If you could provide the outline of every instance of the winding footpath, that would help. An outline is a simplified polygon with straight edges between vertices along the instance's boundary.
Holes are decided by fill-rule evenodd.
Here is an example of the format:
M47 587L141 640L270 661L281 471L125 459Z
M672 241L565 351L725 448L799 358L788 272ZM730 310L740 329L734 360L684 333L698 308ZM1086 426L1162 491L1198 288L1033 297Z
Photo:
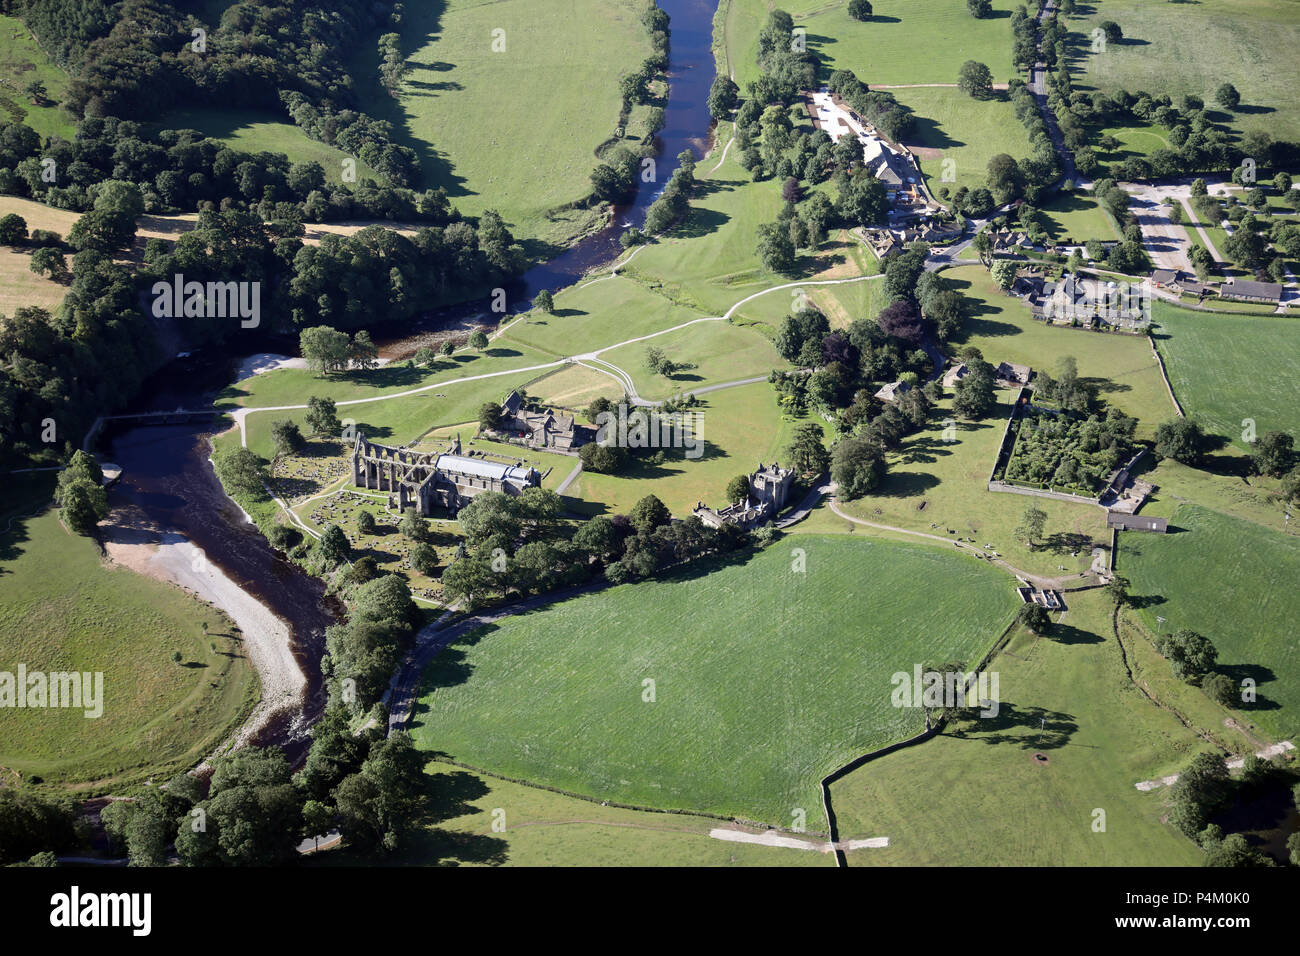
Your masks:
M571 364L578 364L609 375L621 383L638 405L662 404L639 399L631 375L612 363L599 358L602 353L646 341L702 323L726 322L746 303L765 295L787 289L809 286L841 285L883 279L883 273L841 279L797 281L780 284L746 296L720 316L706 316L604 346L598 349L561 358L551 362L444 380L413 388L370 397L337 401L336 407L349 407L404 398L455 385L529 372L539 372ZM241 407L231 411L230 415L239 429L241 445L247 447L247 417L255 413L304 410L309 407L305 404ZM691 390L693 395L765 381L765 375ZM498 338L520 320L517 319L494 334L493 339ZM613 272L601 279L614 278Z

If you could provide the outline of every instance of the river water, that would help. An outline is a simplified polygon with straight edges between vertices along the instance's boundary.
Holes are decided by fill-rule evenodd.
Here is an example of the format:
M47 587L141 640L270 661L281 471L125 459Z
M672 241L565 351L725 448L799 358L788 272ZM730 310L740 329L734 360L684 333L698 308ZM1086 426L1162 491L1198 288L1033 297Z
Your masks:
M290 627L293 653L308 680L302 712L272 722L254 742L282 746L295 763L303 757L309 741L304 733L324 707L324 693L319 669L326 627L338 619L342 610L335 600L325 598L323 583L297 568L272 549L238 507L225 494L208 461L210 425L120 427L105 432L97 442L104 458L123 467L123 475L110 494L115 521L124 526L182 535L204 551L205 556ZM659 0L671 17L670 94L660 135L655 182L641 184L635 202L615 210L609 226L590 235L554 259L531 268L513 285L508 299L523 308L542 288L553 291L571 284L592 267L611 260L622 251L617 238L626 228L643 224L646 211L678 166L676 155L689 148L701 159L708 147L710 124L706 100L715 72L711 48L712 19L717 0ZM218 392L233 381L242 355L201 352L174 361L152 377L131 412L209 407ZM400 329L371 330L385 355L400 355L414 332L462 326L484 312L480 303L469 303L427 315L419 322ZM257 351L276 343L263 341Z

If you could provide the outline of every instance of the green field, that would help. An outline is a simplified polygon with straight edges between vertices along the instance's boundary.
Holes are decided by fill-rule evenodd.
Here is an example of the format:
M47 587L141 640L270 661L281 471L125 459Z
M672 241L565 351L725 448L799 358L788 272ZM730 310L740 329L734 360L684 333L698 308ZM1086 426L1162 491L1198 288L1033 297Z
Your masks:
M766 375L774 368L786 368L790 365L776 350L771 341L759 332L720 321L699 324L662 335L648 341L621 346L601 353L600 358L621 368L631 376L641 397L655 400L710 385ZM670 377L652 373L645 367L645 352L650 345L663 349L671 360L685 366Z
M699 501L721 507L727 482L736 475L751 473L760 463L783 459L796 422L781 415L771 386L764 382L711 393L703 397L696 408L698 435L704 441L702 457L687 459L682 450L670 449L663 464L638 463L616 476L584 471L567 490L569 508L591 514L627 513L643 497L652 493L661 499L673 514L684 518Z
M369 371L358 370L324 376L306 369L284 368L264 373L228 386L218 397L222 407L261 408L304 404L308 396L327 397L339 402L366 400L403 393L452 380L547 365L556 360L551 355L514 343L494 342L486 350L461 349L451 357L439 357L433 368L408 367L405 361L386 365ZM507 381L514 381L508 375L499 379L503 397L509 389ZM539 373L524 372L525 377Z
M569 287L555 294L555 314L529 313L526 320L513 324L493 345L521 344L557 359L604 348L629 339L668 329L701 318L705 314L621 275Z
M284 153L292 163L315 161L322 167L329 183L341 183L345 160L354 159L356 180L367 178L379 180L378 174L366 164L339 149L309 137L302 129L277 114L254 110L208 108L176 111L165 115L160 124L162 128L181 129L195 129L233 149L253 154L261 152Z
M48 58L24 24L16 17L0 16L0 118L7 122L21 121L43 137L58 136L71 141L75 134L75 124L72 118L60 110L59 105L66 92L69 76ZM25 92L26 86L35 80L46 86L45 98L37 105Z
M74 709L0 709L0 768L55 784L101 792L126 786L152 776L162 779L195 766L233 732L257 700L259 683L240 646L242 638L227 617L180 589L103 561L93 541L64 531L53 508L33 518L15 518L12 529L0 539L0 669L14 674L21 663L30 671L86 671L103 673L103 713L93 720ZM33 494L17 512L24 515L40 504ZM182 653L182 663L173 663L173 651Z
M1022 160L1032 153L1026 130L1017 119L1010 101L1004 98L975 100L954 88L918 88L893 90L897 99L916 113L915 131L905 139L906 146L923 148L919 153L921 170L932 193L943 185L954 192L963 186L971 188L986 185L988 161L995 155L1005 153ZM946 169L954 175L951 181L943 179Z
M685 224L637 253L622 272L652 284L673 298L690 304L705 314L720 315L746 295L784 281L763 269L755 252L758 226L775 220L782 206L779 186L771 182L754 183L736 161L737 150L733 149L715 172L721 154L709 156L697 166L696 176L707 184L691 202L691 213Z
M415 440L435 427L460 424L477 419L480 406L487 401L500 402L510 388L530 379L534 373L520 372L513 376L507 375L453 385L408 396L350 406L339 406L340 419L353 421L357 431L374 441L385 444L402 444ZM305 430L306 409L289 411L268 411L250 415L247 419L247 446L268 461L274 455L270 432L272 422L282 419L292 420ZM239 441L238 431L221 435L217 442L222 446ZM313 393L308 391L300 400Z
M1006 575L930 548L827 536L799 536L722 568L707 562L678 576L615 588L495 624L450 647L430 668L412 729L419 746L480 767L598 797L662 808L690 808L789 825L797 809L806 809L810 831L821 828L817 779L857 754L920 730L921 711L890 706L890 675L927 660L978 659L1008 622L1016 600ZM916 580L943 580L945 601L913 587ZM796 546L802 550L807 573L792 570ZM643 701L644 680L654 680L654 702ZM851 603L870 613L853 614Z
M1200 420L1206 429L1226 437L1244 449L1242 438L1245 419L1254 419L1257 435L1278 429L1300 436L1300 323L1290 317L1244 316L1199 313L1156 301L1154 308L1155 321L1161 325L1156 337L1174 392L1187 414Z
M1154 124L1128 126L1106 126L1098 129L1096 138L1106 135L1112 135L1121 145L1111 152L1097 147L1098 159L1106 163L1118 163L1132 157L1147 157L1158 150L1171 148L1166 131Z
M596 398L605 397L615 402L623 397L624 388L608 375L573 363L558 370L528 387L528 394L545 403L571 409L584 409Z
M1083 72L1081 82L1108 91L1123 89L1178 96L1186 92L1202 96L1218 121L1225 121L1239 131L1261 130L1278 139L1300 140L1300 116L1291 93L1300 86L1300 66L1294 53L1300 44L1300 23L1294 0L1201 0L1195 3L1159 3L1146 0L1106 0L1091 6L1088 16L1070 19L1072 46ZM1107 18L1121 25L1125 41L1107 46L1105 52L1090 53L1091 31ZM1240 108L1229 115L1212 103L1215 89L1224 81L1234 84L1242 96Z
M1292 678L1300 664L1294 624L1300 605L1294 583L1300 571L1300 539L1188 503L1174 511L1169 535L1122 534L1117 568L1130 578L1144 624L1151 633L1189 628L1207 636L1219 651L1218 667L1238 681L1252 677L1258 685L1258 704L1243 711L1266 733L1280 740L1300 731L1300 688Z
M1165 791L1139 792L1133 784L1180 769L1203 745L1193 732L1140 694L1127 676L1109 621L1110 604L1098 592L1069 595L1070 608L1052 635L1039 639L1020 631L990 667L999 673L1000 714L967 724L961 737L949 731L928 742L873 761L832 785L831 795L842 839L888 836L889 847L850 852L848 865L1035 866L1110 866L1197 865L1202 854L1174 827L1161 823L1167 797ZM1105 811L1105 832L1093 832L1096 809ZM1033 760L1035 752L1048 756L1046 765Z
M651 49L639 19L644 0L504 0L488 3L471 0L408 5L399 31L408 70L396 101L377 85L378 58L373 37L351 57L352 72L371 114L388 121L419 154L427 186L446 188L455 206L471 216L496 208L518 236L559 242L591 224L587 212L557 209L588 197L596 148L616 134L620 107L619 77L638 68ZM494 30L504 30L505 51L493 52Z
M971 58L989 65L996 83L1006 83L1012 74L1010 15L1015 5L1007 0L994 0L994 16L981 20L973 19L962 0L873 0L873 21L862 23L848 17L846 0L783 0L779 4L761 0L732 0L727 22L728 56L737 81L742 87L759 74L756 62L757 38L770 8L777 6L792 14L796 27L806 28L808 47L824 61L826 75L837 69L852 69L861 81L872 84L956 83L958 67Z
M1085 243L1090 239L1111 240L1120 238L1114 225L1105 212L1085 193L1059 193L1047 204L1039 209L1045 220L1045 228L1053 242L1077 244Z
M534 866L835 866L834 858L830 853L748 845L710 838L709 831L726 823L692 815L652 813L622 809L501 779L436 760L426 766L432 821L395 855L384 858L383 865ZM374 865L374 859L348 851L322 853L311 859L311 865L336 866Z

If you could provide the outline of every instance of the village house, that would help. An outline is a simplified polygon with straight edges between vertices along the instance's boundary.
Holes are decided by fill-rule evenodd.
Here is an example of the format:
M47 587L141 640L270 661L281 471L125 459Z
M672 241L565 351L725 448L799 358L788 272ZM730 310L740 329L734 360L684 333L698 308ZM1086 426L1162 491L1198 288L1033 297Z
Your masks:
M955 387L958 382L969 374L969 369L966 363L960 363L946 371L942 379L942 385L947 389L951 389Z
M1003 361L999 363L995 370L995 379L1000 386L1009 387L1027 386L1032 376L1032 369L1027 366Z
M501 406L501 421L499 431L514 439L523 441L530 447L565 452L574 451L595 438L595 429L576 423L573 415L558 415L550 409L535 411L525 408L522 396L516 391L511 391Z
M716 528L725 523L751 530L773 519L784 508L794 477L793 469L782 468L775 462L770 465L759 464L759 468L748 476L749 494L745 500L732 503L721 509L714 510L698 502L692 513L707 526Z
M911 390L911 385L903 381L896 381L884 385L875 393L874 397L883 402L891 402L907 392Z
M989 237L992 242L992 252L1007 255L1021 255L1026 248L1032 248L1032 244L1024 232L1003 227L989 231Z
M1181 270L1157 269L1151 273L1150 282L1155 286L1177 294L1187 294L1203 298L1209 295L1217 294L1217 289L1208 283L1203 283Z
M1170 289L1174 291L1179 291L1178 281L1180 277L1179 271L1168 269L1155 269L1152 273L1150 279L1157 287Z
M522 462L516 465L462 454L458 440L446 453L424 453L373 443L360 433L355 443L352 461L353 482L357 487L390 493L390 505L401 512L412 506L421 514L427 516L440 507L453 514L477 495L488 490L516 496L528 487L540 487L540 474Z

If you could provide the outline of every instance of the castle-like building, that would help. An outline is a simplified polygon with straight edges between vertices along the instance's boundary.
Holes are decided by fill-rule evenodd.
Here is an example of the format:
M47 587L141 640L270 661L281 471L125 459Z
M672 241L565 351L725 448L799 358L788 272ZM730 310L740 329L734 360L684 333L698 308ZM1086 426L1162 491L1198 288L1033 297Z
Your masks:
M794 473L792 469L781 468L777 462L767 466L760 462L758 469L748 476L749 492L745 500L733 503L717 511L698 502L692 513L708 526L716 528L725 523L736 525L747 530L758 527L774 518L785 506L789 490L793 483Z
M528 487L540 487L540 475L533 467L514 465L461 454L458 439L451 451L444 453L423 453L373 443L359 433L353 451L353 483L359 487L390 492L399 512L414 506L421 515L429 516L438 508L454 513L483 491L495 491L516 496Z

